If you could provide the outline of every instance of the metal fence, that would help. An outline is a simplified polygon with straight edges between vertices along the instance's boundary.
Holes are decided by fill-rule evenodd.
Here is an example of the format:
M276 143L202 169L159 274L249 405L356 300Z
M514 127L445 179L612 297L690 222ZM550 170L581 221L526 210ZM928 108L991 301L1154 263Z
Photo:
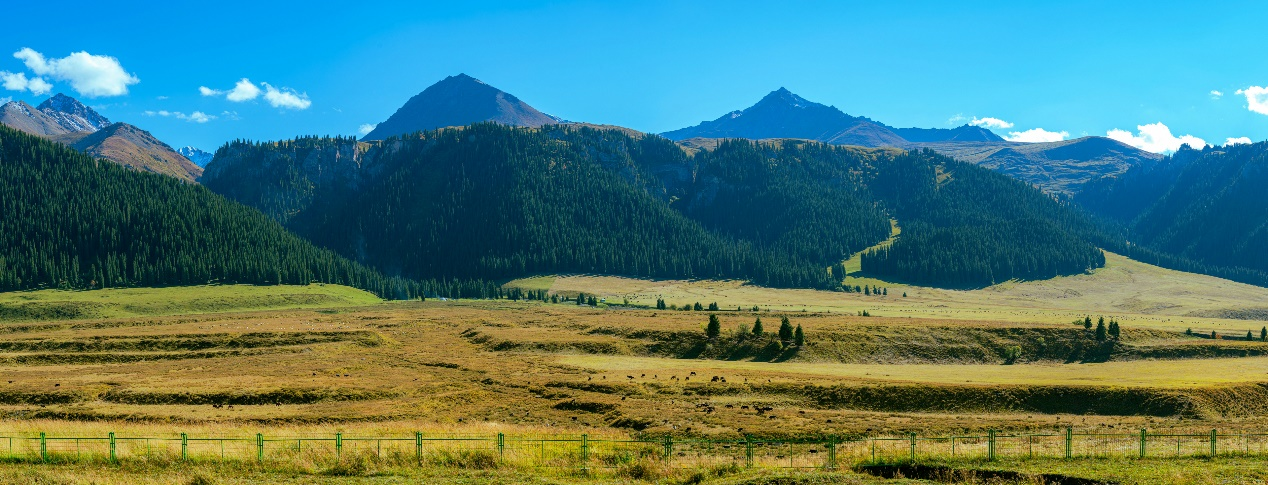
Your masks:
M717 466L832 469L868 464L895 464L947 459L1112 458L1250 456L1268 456L1268 433L1237 432L1165 433L1144 431L1115 433L1077 432L1070 428L1046 433L1006 433L990 430L985 433L935 437L910 434L905 436L778 440L749 438L737 440L688 439L668 437L649 439L591 439L587 434L566 436L450 435L355 436L338 433L331 436L267 436L211 437L182 434L161 437L107 436L55 436L44 433L0 435L0 450L11 461L42 462L93 462L112 463L124 460L217 462L228 461L327 466L353 460L368 460L397 465L488 467L504 464L548 468L617 468L637 463L686 468Z

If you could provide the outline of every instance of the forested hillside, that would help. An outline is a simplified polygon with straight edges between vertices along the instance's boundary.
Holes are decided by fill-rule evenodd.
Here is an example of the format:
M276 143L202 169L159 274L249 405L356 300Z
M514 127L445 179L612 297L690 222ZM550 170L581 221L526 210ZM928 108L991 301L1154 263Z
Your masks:
M1102 265L1100 254L1086 239L1090 224L1037 190L984 169L927 152L862 149L796 141L761 143L733 139L690 156L669 140L619 131L554 125L532 130L478 123L464 128L433 131L367 144L344 138L308 138L276 143L234 142L220 149L202 181L208 188L259 208L308 239L387 273L412 278L503 278L535 273L581 272L681 278L741 278L772 286L829 287L836 285L826 268L888 237L891 216L910 229L910 237L887 254L869 258L871 272L911 279L913 268L933 268L925 283L945 285L987 284L1012 278L1033 278L1081 272Z
M0 291L47 287L80 288L205 284L210 282L266 284L306 284L313 281L342 284L369 290L386 297L408 298L445 287L389 278L297 237L256 210L228 200L204 188L159 175L131 171L116 164L100 162L71 148L0 126L0 215Z
M1268 285L1268 201L1263 189L1268 186L1268 141L1255 144L1209 147L1203 150L1183 149L1155 165L1131 170L1119 177L1103 179L1089 184L1074 200L1091 212L1125 228L1125 234L1132 245L1128 253L1145 261L1175 268L1206 273L1254 284Z

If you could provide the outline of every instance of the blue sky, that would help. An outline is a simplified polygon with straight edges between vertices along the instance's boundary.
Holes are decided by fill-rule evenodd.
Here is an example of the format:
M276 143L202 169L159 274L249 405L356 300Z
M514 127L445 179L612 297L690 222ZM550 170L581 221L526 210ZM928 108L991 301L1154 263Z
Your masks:
M989 117L1012 124L996 133L1105 135L1111 131L1157 152L1187 134L1217 145L1229 138L1268 140L1268 36L1263 29L1263 4L1254 2L749 2L282 2L62 2L15 2L5 6L7 20L0 38L0 96L36 103L49 96L32 93L49 89L79 97L113 120L137 124L174 146L192 145L209 151L234 138L273 140L305 135L356 134L361 125L382 122L411 96L448 75L464 72L514 94L542 111L572 120L620 125L652 133L677 129L748 106L781 85L804 97L895 126L947 127ZM245 77L258 92L247 90L233 102L226 95Z

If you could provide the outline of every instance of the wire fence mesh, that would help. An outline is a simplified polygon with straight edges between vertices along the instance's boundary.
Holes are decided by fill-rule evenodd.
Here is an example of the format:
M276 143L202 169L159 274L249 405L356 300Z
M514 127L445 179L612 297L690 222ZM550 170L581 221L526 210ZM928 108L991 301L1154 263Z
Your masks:
M327 465L367 457L384 462L406 465L455 466L512 464L540 468L617 468L640 462L678 468L733 466L740 467L833 469L865 464L893 464L945 459L1112 458L1244 456L1268 456L1268 433L1243 431L1219 432L1079 432L1068 429L1037 433L1003 433L992 430L982 434L939 436L916 435L790 440L755 439L719 440L664 437L640 439L593 439L586 435L432 435L362 436L337 434L330 436L191 436L183 433L166 436L55 436L44 433L0 435L0 450L10 461L110 463L125 460L189 461L252 461L268 464L281 463Z

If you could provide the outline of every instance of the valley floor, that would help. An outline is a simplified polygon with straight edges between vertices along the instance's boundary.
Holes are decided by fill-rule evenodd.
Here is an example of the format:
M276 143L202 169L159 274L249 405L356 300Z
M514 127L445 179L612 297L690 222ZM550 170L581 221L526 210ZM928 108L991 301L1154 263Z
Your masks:
M866 472L814 472L826 461L824 443L836 443L842 468L870 464L869 438L893 438L877 459L902 463L910 432L920 437L921 463L941 466L961 484L1003 480L967 471L994 468L1027 473L1055 473L1120 483L1259 483L1268 434L1268 342L1206 338L1212 330L1235 337L1265 325L1259 317L1268 289L1159 269L1111 255L1109 265L1093 274L965 291L908 287L877 282L889 295L769 289L716 281L651 281L595 276L538 277L509 284L568 297L582 291L607 300L596 308L566 303L495 301L381 302L368 294L341 287L225 287L23 292L0 296L0 456L9 436L18 444L0 470L0 482L53 483L405 483L596 483L654 481L666 483L891 483ZM473 437L492 444L500 432L532 458L530 440L558 440L560 468L501 463L483 454L428 453L433 466L401 465L416 432L431 438ZM393 437L407 449L350 464L304 447L333 446L334 436ZM722 331L715 339L704 335L707 312L637 308L659 298L675 305L718 302ZM1121 338L1101 340L1073 320L1091 315L1123 322ZM656 463L664 439L678 440L673 456L723 456L670 470ZM582 434L593 440L593 460L615 460L594 475L575 475ZM773 335L783 316L806 331L803 347L784 345ZM104 439L112 432L130 443L119 466L105 462ZM999 461L986 463L984 436L993 431L1009 440ZM199 442L195 464L175 462L181 432ZM1061 461L1057 438L1068 430L1076 435L1077 460ZM745 439L763 441L752 471L741 466ZM251 460L257 433L276 466L255 466ZM1219 430L1222 457L1202 459L1211 429ZM81 441L51 440L51 464L40 464L39 434ZM229 464L218 462L209 444L232 437ZM1141 428L1149 431L1150 459L1132 458ZM774 469L788 458L810 467L800 471ZM1034 460L1021 459L1022 441L1041 450ZM648 440L619 453L613 444L632 439ZM767 331L760 336L750 330L759 317ZM1002 483L1036 481L1023 475Z

